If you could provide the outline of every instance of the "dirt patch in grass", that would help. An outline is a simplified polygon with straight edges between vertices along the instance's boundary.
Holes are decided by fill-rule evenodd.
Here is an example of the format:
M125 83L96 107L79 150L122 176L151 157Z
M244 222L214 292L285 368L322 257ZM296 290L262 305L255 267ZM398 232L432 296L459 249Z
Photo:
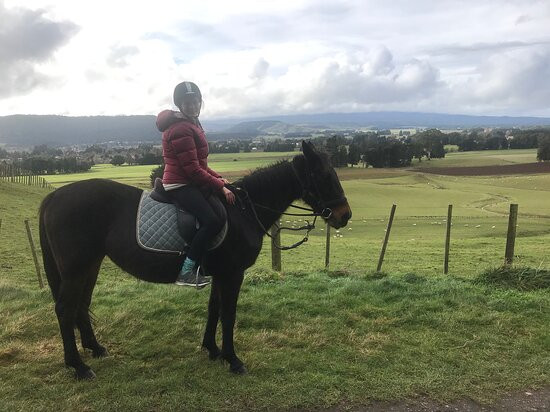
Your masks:
M464 411L474 412L481 411L488 412L492 411L497 412L522 411L546 411L550 410L550 386L535 390L527 390L509 393L501 397L494 402L489 404L481 403L471 399L462 399L451 402L442 403L428 398L421 398L403 401L393 402L375 402L365 406L357 407L346 405L325 409L324 412L357 411L382 412L382 411L403 412Z
M502 175L534 174L541 173L550 173L550 162L539 162L537 163L528 163L522 164L483 166L461 167L441 167L419 168L415 169L415 171L434 174L457 176L479 176Z

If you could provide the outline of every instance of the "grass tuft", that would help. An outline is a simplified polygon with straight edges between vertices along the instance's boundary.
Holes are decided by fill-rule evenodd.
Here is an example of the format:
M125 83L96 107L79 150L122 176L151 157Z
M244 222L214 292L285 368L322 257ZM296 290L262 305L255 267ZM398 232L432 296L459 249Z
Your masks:
M415 273L411 272L410 272L403 275L403 280L407 283L413 284L417 283L421 283L426 281L426 278Z
M503 266L489 269L479 274L475 280L476 283L495 286L510 289L516 289L522 291L526 291L550 288L550 271L545 269L524 267L511 267Z
M370 281L382 279L387 277L389 275L385 272L373 271L369 272L366 272L363 276L363 278Z
M331 278L339 278L350 277L351 273L350 271L343 269L339 269L341 270L325 270L322 272L326 273L327 276Z
M254 285L269 283L274 283L282 281L283 275L277 271L267 268L255 267L246 272L245 280L244 282L249 284Z

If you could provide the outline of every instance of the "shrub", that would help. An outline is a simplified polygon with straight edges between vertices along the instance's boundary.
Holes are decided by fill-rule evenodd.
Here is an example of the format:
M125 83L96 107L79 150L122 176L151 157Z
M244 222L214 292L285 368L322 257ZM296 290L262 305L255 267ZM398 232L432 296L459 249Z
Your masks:
M151 187L154 187L154 184L155 180L157 177L162 179L164 172L164 164L152 169L150 176L150 181Z
M116 155L112 158L111 163L111 164L115 166L119 166L125 163L125 159L124 156L120 155Z

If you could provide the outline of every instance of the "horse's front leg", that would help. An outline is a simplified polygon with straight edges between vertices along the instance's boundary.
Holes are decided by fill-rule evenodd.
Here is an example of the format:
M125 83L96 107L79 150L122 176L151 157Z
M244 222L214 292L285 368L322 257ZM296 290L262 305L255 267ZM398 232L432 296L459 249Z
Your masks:
M246 373L246 369L242 361L235 355L233 337L237 303L238 298L243 279L244 273L239 271L239 273L227 274L219 278L219 292L221 300L221 313L220 311L222 326L222 344L221 357L225 360L230 363L230 371L234 373L241 374Z
M221 353L216 343L215 335L216 335L217 324L219 319L220 309L220 297L217 277L213 277L212 280L211 290L208 308L208 318L203 339L202 346L205 349L209 352L209 358L212 360L218 359Z

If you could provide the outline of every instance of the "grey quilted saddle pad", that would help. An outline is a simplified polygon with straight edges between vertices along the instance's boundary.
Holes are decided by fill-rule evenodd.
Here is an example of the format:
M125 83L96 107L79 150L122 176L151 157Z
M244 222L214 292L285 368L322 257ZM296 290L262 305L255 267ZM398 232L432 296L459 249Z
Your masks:
M159 252L181 254L185 254L188 247L187 243L181 236L178 229L177 209L175 205L155 201L149 196L150 192L144 191L141 197L138 209L136 224L137 243L143 248L150 251ZM227 232L228 225L227 221L220 232L212 241L208 249L211 250L217 248L223 241ZM196 227L199 228L197 220Z

